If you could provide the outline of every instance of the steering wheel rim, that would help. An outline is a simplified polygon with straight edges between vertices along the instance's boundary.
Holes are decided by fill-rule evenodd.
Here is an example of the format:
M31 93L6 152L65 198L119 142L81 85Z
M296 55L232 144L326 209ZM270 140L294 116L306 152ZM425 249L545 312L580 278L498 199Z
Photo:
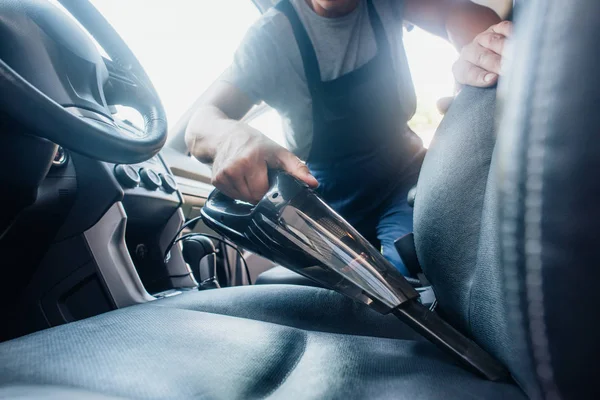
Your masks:
M110 104L131 106L140 112L144 120L144 133L141 137L118 127L112 120L110 115L94 113L94 118L83 116L73 110L84 111L77 108L63 106L29 82L0 58L0 103L3 112L26 127L31 134L45 138L72 151L94 158L113 163L136 163L149 159L161 150L167 138L167 123L164 109L151 82L138 60L112 27L88 0L59 0L99 43L113 60L104 60L109 72L108 80L104 86L104 93L110 97Z

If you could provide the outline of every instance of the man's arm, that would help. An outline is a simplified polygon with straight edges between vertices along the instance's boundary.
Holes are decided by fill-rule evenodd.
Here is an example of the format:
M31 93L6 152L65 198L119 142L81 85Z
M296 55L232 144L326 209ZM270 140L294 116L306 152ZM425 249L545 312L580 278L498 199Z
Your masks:
M234 86L222 81L216 81L211 86L202 96L201 101L191 119L186 130L186 142L192 155L203 163L212 164L217 150L228 135L238 127L239 120L243 118L254 105L251 99Z
M506 20L502 22L499 16L491 9L474 3L469 0L405 0L404 19L432 33L449 40L460 52L460 57L453 67L453 72L458 83L475 86L486 87L496 84L500 71L501 61L506 40L512 34L512 24Z
M279 90L280 70L276 60L282 57L270 31L259 21L256 25L250 28L235 53L233 62L225 73L203 94L199 105L187 126L185 140L192 155L207 164L212 164L212 184L227 195L233 198L255 203L259 201L268 189L268 168L281 169L312 186L317 186L316 179L310 175L308 168L293 154L241 120L260 99L274 101Z
M459 51L466 45L472 42L477 35L485 31L491 26L501 22L500 17L491 9L474 3L469 0L405 0L404 16L407 21L433 34L449 40Z
M317 186L317 181L310 173L306 165L290 152L245 123L239 121L254 105L251 99L233 85L222 81L217 81L204 96L205 98L188 124L185 137L187 145L192 155L200 160L213 166L212 184L230 197L255 203L259 201L268 189L268 168L283 169L312 186Z

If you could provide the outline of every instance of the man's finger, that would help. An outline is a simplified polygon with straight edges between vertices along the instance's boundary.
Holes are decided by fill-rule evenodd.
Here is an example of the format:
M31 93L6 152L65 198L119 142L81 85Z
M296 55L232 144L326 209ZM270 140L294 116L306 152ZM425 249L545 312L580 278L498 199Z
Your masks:
M222 173L218 173L211 181L212 185L219 190L229 197L235 199L239 199L243 196L239 192L235 187L235 186L226 175Z
M472 43L464 48L462 52L461 59L492 73L499 74L501 70L502 57L498 54L476 43Z
M233 185L235 189L239 194L239 196L234 198L236 199L248 202L254 202L254 196L252 195L245 178L245 174L238 174L234 175L228 176Z
M498 79L498 74L493 73L481 68L474 64L463 59L459 59L453 66L453 70L455 78L459 84L481 87L489 87L495 85Z
M287 150L283 150L278 154L276 163L279 164L277 167L281 168L293 176L301 180L307 184L311 187L317 187L318 183L316 179L310 172L307 166L297 157Z
M246 183L252 197L253 203L260 201L269 188L267 165L265 163L257 166L252 169L245 177Z
M499 33L493 32L488 31L481 34L476 37L476 42L481 46L492 51L498 55L502 55L503 53L506 41L507 40L505 36Z
M513 30L513 23L510 21L504 21L502 22L497 24L490 27L490 30L494 32L502 35L506 37L506 38L510 38L512 36Z
M454 100L454 99L453 95L449 97L443 97L437 100L436 105L437 108L440 114L445 115Z

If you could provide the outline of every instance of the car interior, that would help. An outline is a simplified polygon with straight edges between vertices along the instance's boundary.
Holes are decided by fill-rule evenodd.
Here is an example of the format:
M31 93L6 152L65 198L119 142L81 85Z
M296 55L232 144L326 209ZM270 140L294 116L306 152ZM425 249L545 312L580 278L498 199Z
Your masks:
M206 223L211 169L191 158L182 139L193 108L169 128L162 102L141 63L108 21L88 0L59 0L61 8L46 0L1 0L0 5L0 112L1 170L0 242L2 274L0 297L0 398L106 399L261 398L546 399L599 398L597 361L600 354L600 325L594 320L600 301L595 282L600 277L597 226L600 221L600 183L591 178L600 170L600 143L595 135L600 125L600 76L597 72L600 2L594 1L522 0L514 6L515 35L498 89L463 88L446 113L427 152L416 188L410 194L414 203L414 231L411 241L420 270L408 282L431 312L499 362L508 374L496 380L473 372L391 312L382 315L334 285L327 286L290 270L292 266L267 260L244 246L230 242ZM144 119L142 128L116 116L116 106L134 107Z

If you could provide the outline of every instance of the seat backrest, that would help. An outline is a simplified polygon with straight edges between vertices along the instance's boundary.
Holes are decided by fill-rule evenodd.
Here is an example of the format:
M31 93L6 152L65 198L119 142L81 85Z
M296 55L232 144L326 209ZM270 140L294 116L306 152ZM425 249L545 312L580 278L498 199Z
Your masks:
M415 242L420 263L433 285L440 304L440 311L453 324L506 364L518 383L531 398L600 398L594 378L599 368L594 365L600 353L600 325L595 322L600 293L595 287L600 274L600 236L595 231L600 223L600 182L593 175L600 167L600 142L597 137L600 121L600 75L595 72L600 56L594 45L600 35L600 2L565 2L557 0L531 0L517 22L511 67L501 83L498 144L495 139L495 90L467 88L461 92L440 127L426 157L418 184L414 224Z
M496 89L482 89L467 87L457 96L435 135L423 164L419 178L414 213L414 225L415 243L420 264L434 288L439 303L438 311L457 328L470 337L506 365L511 365L518 356L518 347L509 338L501 261L501 252L498 229L498 214L492 211L499 201L495 176L497 152L495 148L496 142ZM530 366L518 364L520 375L527 375ZM533 379L530 373L524 381L528 382Z
M420 173L414 212L414 231L417 254L425 273L434 286L441 310L458 328L468 332L470 289L473 285L473 276L476 271L477 247L479 239L483 202L491 159L496 140L494 116L495 112L496 90L467 87L457 97L442 122L430 146Z

